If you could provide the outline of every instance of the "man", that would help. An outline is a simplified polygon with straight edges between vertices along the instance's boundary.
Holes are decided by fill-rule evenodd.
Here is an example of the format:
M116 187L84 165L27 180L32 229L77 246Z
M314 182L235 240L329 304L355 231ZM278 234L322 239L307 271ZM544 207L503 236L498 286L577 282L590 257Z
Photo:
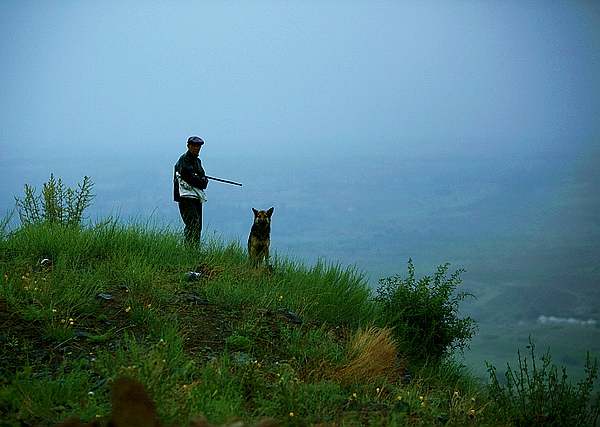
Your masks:
M180 157L178 161L175 165L174 182L174 200L178 202L180 214L185 225L184 234L186 242L197 243L200 241L202 226L202 203L206 201L204 191L207 187L208 183L204 169L202 167L199 153L204 141L195 135L187 139L187 145L188 151Z

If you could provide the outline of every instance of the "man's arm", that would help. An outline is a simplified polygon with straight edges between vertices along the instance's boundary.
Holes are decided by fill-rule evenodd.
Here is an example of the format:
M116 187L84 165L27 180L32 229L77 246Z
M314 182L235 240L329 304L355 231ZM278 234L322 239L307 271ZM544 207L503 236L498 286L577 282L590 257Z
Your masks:
M180 160L178 166L178 170L181 176L186 182L194 187L204 190L208 184L208 180L205 175L205 173L201 165L197 169L188 158L184 156Z

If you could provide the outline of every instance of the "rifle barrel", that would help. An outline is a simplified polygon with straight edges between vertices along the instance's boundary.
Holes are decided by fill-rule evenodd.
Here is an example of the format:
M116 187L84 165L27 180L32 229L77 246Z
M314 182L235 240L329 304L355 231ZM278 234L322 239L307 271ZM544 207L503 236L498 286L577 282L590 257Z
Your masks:
M207 179L213 180L221 182L235 185L240 186L243 184L232 181L218 178L209 176L206 176Z

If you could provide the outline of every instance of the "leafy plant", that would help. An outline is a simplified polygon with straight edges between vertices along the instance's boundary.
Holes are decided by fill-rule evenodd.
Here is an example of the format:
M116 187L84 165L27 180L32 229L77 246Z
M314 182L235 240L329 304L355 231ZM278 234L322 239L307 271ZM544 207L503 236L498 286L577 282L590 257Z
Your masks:
M83 219L83 213L87 207L91 206L91 200L96 196L91 193L94 184L88 176L84 176L83 182L78 185L78 189L66 188L60 177L57 181L52 173L48 182L43 184L43 189L41 195L36 195L36 188L25 184L25 197L22 199L15 197L16 205L20 220L25 225L42 223L57 224L70 227L80 225Z
M98 408L93 402L95 398L81 391L91 389L97 378L95 373L90 369L88 360L81 359L69 363L63 362L54 373L47 372L41 373L34 372L30 366L26 366L23 371L18 372L12 388L13 395L8 397L13 401L9 403L14 406L18 405L17 419L30 416L39 416L54 419L62 417L64 413L75 412L82 407ZM101 405L106 406L108 402L103 399ZM15 394L19 398L15 403ZM7 387L6 394L11 392ZM9 420L11 415L7 413ZM0 409L0 414L4 415Z
M457 285L461 283L460 274L465 271L460 269L448 277L448 263L439 267L433 278L426 276L417 281L415 277L415 271L412 259L408 260L408 277L402 278L397 275L379 280L379 286L375 300L379 303L381 311L381 319L384 324L393 328L395 338L401 343L407 357L421 365L427 360L438 361L448 356L456 350L462 351L468 347L468 343L475 333L477 328L475 320L469 317L459 319L458 312L459 302L472 294L463 292L455 293Z
M488 385L489 396L493 400L504 417L511 420L518 426L561 426L570 425L582 427L595 426L600 414L600 393L597 393L592 404L591 399L594 388L594 382L597 378L598 363L597 358L592 362L588 351L585 366L586 378L574 386L567 380L566 368L562 366L562 374L559 374L557 366L551 363L550 349L536 361L535 347L529 336L529 348L531 352L531 367L527 358L522 358L519 350L518 355L519 368L514 370L507 363L506 385L501 385L496 374L496 368L486 362L491 381Z
M1 219L0 220L0 240L3 240L7 234L9 229L9 225L14 215L14 211L7 211L7 214Z

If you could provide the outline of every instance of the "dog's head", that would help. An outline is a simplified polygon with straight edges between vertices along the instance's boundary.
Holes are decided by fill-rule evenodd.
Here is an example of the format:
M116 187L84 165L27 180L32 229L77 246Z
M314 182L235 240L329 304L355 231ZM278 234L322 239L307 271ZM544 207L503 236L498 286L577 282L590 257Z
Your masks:
M255 208L251 208L254 214L254 223L257 224L270 224L271 217L274 210L274 207L269 208L271 209L265 210L256 210Z

